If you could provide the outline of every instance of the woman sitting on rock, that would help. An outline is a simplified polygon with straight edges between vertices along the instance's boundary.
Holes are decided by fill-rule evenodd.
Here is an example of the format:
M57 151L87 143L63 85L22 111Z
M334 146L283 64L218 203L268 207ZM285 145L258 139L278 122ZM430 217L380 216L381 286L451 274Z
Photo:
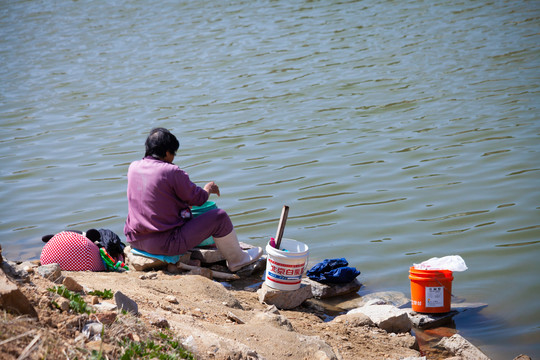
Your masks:
M212 236L218 249L227 261L228 268L233 272L256 261L262 254L262 249L258 247L245 251L240 248L234 228L228 215L223 209L212 209L193 219L190 206L200 206L208 200L210 194L220 195L219 187L212 181L208 183L202 188L190 181L189 175L173 163L179 143L176 137L165 128L155 128L150 133L145 143L146 153L143 159L131 163L129 167L127 192L128 202L128 214L124 229L127 241L133 248L157 255L178 255L186 252Z

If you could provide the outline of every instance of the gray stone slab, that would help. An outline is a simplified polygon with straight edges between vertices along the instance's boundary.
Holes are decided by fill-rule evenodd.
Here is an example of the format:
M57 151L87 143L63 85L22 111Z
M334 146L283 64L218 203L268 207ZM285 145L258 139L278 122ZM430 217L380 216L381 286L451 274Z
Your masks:
M194 259L199 260L203 263L208 264L219 262L225 260L225 259L222 255L217 248L195 248L191 250L191 258Z
M260 302L273 305L280 309L292 309L298 307L306 300L312 297L312 294L310 285L301 284L300 288L296 290L291 290L287 291L274 289L267 286L264 282L261 287L257 292Z
M409 318L407 310L399 309L392 305L372 305L370 306L364 306L350 311L346 314L353 314L360 313L369 317L376 326L388 332L399 333L408 332L412 329L412 324Z
M136 315L138 314L138 306L136 302L118 290L114 295L116 305L119 311L125 311L133 314Z
M319 299L329 298L343 295L355 292L361 288L362 284L356 279L351 282L344 284L325 284L314 281L308 278L304 278L302 281L303 284L311 286L313 297Z
M479 311L484 308L488 306L488 304L482 303L451 303L451 311L446 313L432 313L419 313L415 312L410 308L405 309L409 315L409 317L414 327L422 329L441 326L451 321L454 316L460 313L467 311Z

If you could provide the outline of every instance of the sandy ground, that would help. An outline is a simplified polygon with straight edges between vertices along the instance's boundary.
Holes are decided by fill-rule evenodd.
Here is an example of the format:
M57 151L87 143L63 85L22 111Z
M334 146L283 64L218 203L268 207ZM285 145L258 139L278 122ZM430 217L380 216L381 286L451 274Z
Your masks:
M35 274L31 275L30 283L20 285L21 290L31 301L39 314L39 321L4 314L0 327L0 351L6 359L17 359L29 342L40 334L39 345L34 347L27 358L84 358L90 349L98 347L103 351L104 358L115 359L120 357L121 351L115 343L122 338L144 340L150 333L164 331L160 326L167 324L171 332L200 359L400 359L422 355L415 348L415 338L409 334L391 334L372 326L367 326L353 317L340 316L330 321L326 315L319 310L302 306L291 311L268 311L269 305L260 303L256 292L228 289L220 283L198 275L175 275L159 270L153 278L140 279L143 273L131 271L122 273L63 272L63 276L70 276L87 289L120 291L138 304L139 316L129 321L127 315L118 315L114 323L105 325L103 341L89 341L80 334L82 324L96 318L97 314L79 315L67 311L63 312L51 306L52 293L46 289L57 285ZM440 352L428 354L428 359L446 358L451 355ZM85 295L84 300L91 304L91 295ZM24 335L17 339L5 342L19 335ZM100 301L114 303L113 299Z

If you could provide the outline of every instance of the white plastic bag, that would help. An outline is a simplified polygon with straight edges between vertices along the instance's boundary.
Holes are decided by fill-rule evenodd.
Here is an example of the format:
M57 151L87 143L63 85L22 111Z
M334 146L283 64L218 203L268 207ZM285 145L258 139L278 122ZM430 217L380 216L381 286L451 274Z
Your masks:
M458 255L452 255L440 258L434 257L419 264L413 264L414 268L420 270L449 270L455 272L464 271L468 269L466 265L464 260Z

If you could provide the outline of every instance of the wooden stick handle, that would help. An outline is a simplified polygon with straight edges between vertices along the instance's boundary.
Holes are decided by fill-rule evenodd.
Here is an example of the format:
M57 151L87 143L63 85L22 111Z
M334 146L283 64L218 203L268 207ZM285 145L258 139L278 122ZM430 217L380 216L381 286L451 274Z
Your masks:
M284 231L285 226L287 219L289 208L287 205L284 205L282 211L275 240L276 242L276 248L279 250Z

